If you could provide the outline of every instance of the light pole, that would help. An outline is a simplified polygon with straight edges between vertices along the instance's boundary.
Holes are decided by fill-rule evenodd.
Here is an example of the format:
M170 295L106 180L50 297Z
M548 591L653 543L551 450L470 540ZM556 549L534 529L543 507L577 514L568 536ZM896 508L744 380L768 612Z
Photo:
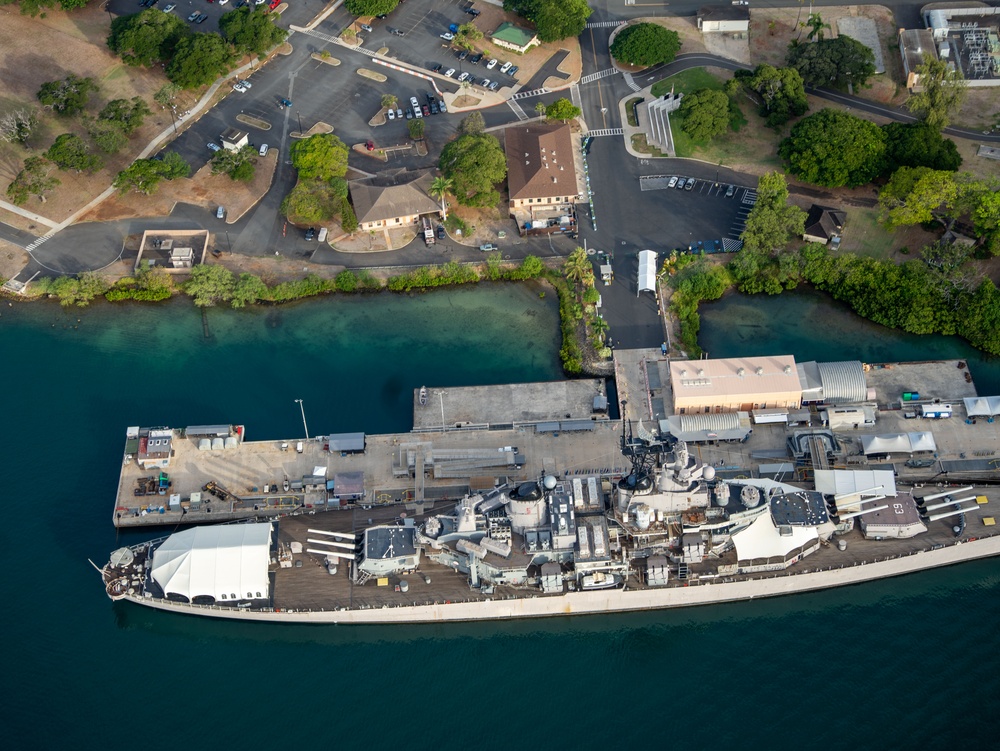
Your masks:
M303 134L301 119L301 116L299 111L296 112L299 128L299 133L301 137Z
M445 428L445 423L443 401L443 397L446 392L442 390L436 390L435 394L439 396L441 414L442 432Z
M299 404L302 417L303 425L306 439L309 440L309 433L306 422L306 417L305 419L303 400L301 399L296 399L295 402Z

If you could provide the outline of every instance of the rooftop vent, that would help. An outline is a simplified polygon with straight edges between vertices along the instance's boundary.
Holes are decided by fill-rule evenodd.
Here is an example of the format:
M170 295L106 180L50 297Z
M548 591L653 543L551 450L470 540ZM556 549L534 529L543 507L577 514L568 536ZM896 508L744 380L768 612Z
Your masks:
M764 374L764 369L761 367L757 367L755 371L756 375L761 376Z
M787 375L791 374L792 369L790 365L786 365L784 368L784 373Z
M738 368L736 372L737 376L742 377L744 376L746 372L744 368L740 367L741 368Z

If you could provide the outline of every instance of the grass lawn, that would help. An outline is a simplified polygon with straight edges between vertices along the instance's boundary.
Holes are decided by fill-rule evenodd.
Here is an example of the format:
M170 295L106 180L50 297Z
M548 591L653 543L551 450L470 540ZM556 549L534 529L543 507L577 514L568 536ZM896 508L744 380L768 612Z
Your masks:
M653 85L651 92L654 97L660 97L670 92L671 87L674 86L674 92L687 94L704 88L719 90L724 89L724 81L702 68L692 68L660 81Z
M919 258L920 249L935 242L941 231L928 231L919 226L907 226L888 231L878 220L880 210L876 208L866 209L851 206L848 210L848 217L844 232L841 249L856 254L899 263L912 258ZM900 252L904 248L908 249L908 253Z

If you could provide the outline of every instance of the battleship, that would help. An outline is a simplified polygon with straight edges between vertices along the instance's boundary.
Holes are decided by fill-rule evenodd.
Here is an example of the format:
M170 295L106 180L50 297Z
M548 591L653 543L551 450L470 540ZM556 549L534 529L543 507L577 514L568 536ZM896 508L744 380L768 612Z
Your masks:
M568 420L491 429L458 424L451 433L420 432L364 441L363 451L413 482L416 493L379 502L382 489L366 494L345 471L328 482L320 465L309 476L316 496L273 506L262 503L226 523L194 526L161 538L117 549L101 570L108 597L171 612L256 621L346 624L445 622L640 611L739 601L849 585L1000 555L1000 538L989 510L997 496L992 444L998 440L993 422L1000 398L976 396L961 363L920 364L941 375L936 384L954 403L908 391L889 404L881 394L888 373L870 375L859 363L807 364L797 372L803 389L783 407L759 406L751 428L741 432L744 412L685 414L680 405L690 363L673 377L675 415L647 424L657 409L650 398L638 413L623 403L620 420L592 413L588 430ZM337 462L349 462L343 438L325 436L291 453L287 441L269 447L286 463L313 450L334 453ZM778 361L773 387L764 386L764 364L731 362L737 379L750 367L758 368L754 389L787 389L797 366ZM479 471L458 498L422 485L424 473L447 477ZM649 374L672 365L653 356L642 362L646 395L656 396L660 378ZM920 419L927 431L876 433L874 425ZM223 426L222 452L240 450L243 426ZM159 440L171 438L175 448L204 438L156 428ZM701 360L696 387L707 393L714 365ZM521 445L486 446L519 434ZM893 375L912 379L915 371L899 366ZM441 448L449 435L465 449ZM802 409L803 395L820 402ZM792 462L760 461L780 454ZM628 389L628 375L622 372L618 387ZM719 434L724 417L730 433Z

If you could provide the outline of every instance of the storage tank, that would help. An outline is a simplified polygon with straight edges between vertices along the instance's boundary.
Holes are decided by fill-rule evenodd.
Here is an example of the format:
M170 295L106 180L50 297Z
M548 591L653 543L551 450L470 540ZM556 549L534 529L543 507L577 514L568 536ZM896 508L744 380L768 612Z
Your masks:
M512 530L518 533L522 533L527 529L536 529L547 524L548 520L547 504L543 498L510 498L508 504L508 514L510 518Z
M760 492L755 486L744 486L741 491L741 500L744 506L748 509L753 509L761 503Z
M637 528L641 530L645 530L649 528L650 524L650 508L647 504L641 503L636 506L634 510Z

